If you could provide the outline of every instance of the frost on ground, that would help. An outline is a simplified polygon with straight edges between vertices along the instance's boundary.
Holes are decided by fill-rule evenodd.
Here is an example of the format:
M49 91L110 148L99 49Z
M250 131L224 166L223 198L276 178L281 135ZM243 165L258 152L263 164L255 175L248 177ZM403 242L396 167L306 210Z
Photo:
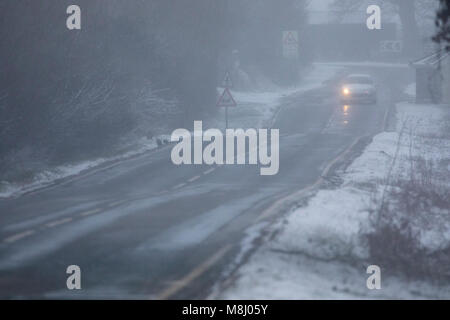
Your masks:
M321 190L303 207L294 210L285 218L272 227L275 235L271 240L267 240L236 272L234 282L227 286L219 298L228 299L407 299L450 298L449 264L450 254L450 135L450 110L448 106L428 105L417 105L402 103L397 105L397 128L395 132L384 132L376 136L360 157L355 160L342 174L343 184L338 188ZM382 290L369 290L366 286L366 268L374 264L380 266L382 274Z

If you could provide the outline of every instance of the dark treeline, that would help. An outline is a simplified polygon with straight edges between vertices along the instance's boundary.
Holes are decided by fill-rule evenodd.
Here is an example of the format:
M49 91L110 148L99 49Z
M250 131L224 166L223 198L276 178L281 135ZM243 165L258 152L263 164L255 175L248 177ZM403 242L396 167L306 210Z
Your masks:
M437 29L437 33L434 38L435 41L439 43L444 43L447 51L450 51L450 0L439 0L440 6L436 17L435 22Z
M124 139L161 133L174 126L185 125L193 119L208 116L215 112L216 87L225 69L230 67L234 59L239 59L241 67L256 70L277 82L284 83L280 56L281 44L281 30L286 29L299 29L304 22L304 0L273 1L269 0L77 0L0 0L0 40L0 180L9 179L15 174L11 168L24 172L40 170L44 167L108 154ZM66 27L67 7L72 4L79 5L82 11L82 29L69 31Z

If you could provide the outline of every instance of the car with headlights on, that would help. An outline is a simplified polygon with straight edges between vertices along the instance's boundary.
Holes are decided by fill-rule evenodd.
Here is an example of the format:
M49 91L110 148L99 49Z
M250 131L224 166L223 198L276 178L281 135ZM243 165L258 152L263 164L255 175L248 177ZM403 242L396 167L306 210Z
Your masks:
M375 104L377 101L377 91L373 80L370 75L362 74L351 74L346 77L341 83L340 92L340 96L341 102L345 103L356 102L370 103Z

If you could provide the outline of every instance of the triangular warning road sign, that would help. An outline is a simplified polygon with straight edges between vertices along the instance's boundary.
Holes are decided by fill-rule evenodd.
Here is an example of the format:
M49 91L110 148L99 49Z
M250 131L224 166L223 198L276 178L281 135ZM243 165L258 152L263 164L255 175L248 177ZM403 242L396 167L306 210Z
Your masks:
M219 99L217 103L217 106L220 107L236 107L237 105L237 104L232 96L232 95L228 88L225 88L224 92L223 93Z
M298 44L298 36L297 32L293 31L289 31L285 32L284 40L284 44L287 45L294 45Z

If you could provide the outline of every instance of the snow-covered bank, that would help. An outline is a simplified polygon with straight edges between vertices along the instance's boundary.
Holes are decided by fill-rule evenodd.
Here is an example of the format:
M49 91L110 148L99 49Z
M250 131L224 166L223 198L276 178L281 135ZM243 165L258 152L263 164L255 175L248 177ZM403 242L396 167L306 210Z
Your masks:
M59 180L72 177L91 169L98 167L109 162L115 162L127 159L157 148L157 139L168 139L167 135L150 139L142 138L138 144L139 148L112 157L95 159L78 163L59 166L53 169L42 172L35 175L32 181L26 184L18 183L12 183L4 181L0 181L0 198L16 197L29 192L51 185Z
M294 210L271 228L278 232L274 238L265 242L236 273L236 281L217 298L230 299L408 299L450 298L450 285L433 285L426 281L410 280L393 272L376 261L370 261L369 248L360 236L370 227L370 216L379 204L384 194L399 189L395 182L411 172L411 163L419 158L432 166L436 171L432 182L450 191L450 110L448 106L428 105L417 105L402 103L397 105L397 128L395 132L384 132L376 136L361 155L340 175L343 182L338 189L321 190L311 198L306 206ZM431 250L450 245L450 209L431 206L426 207L426 224L417 223L419 219L410 218L413 228L420 228L419 246ZM380 265L382 272L382 290L372 290L366 288L366 267L371 264Z

